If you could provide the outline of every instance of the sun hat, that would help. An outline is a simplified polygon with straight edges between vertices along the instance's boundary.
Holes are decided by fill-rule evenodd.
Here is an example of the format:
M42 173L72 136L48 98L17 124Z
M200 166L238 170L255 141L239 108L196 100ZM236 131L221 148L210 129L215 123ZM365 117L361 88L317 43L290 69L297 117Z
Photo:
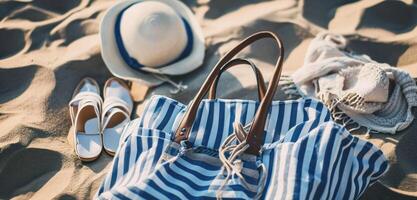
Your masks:
M136 81L151 86L155 86L160 84L167 80L166 75L180 75L188 73L201 66L203 61L205 48L204 43L204 37L201 29L189 8L181 2L176 0L128 0L118 2L107 11L100 24L101 52L104 62L112 74L120 78L131 81Z
M332 112L333 118L346 126L350 126L349 130L353 131L363 127L366 128L368 133L375 132L389 133L394 134L408 127L414 119L412 108L417 106L417 86L410 74L403 70L389 65L385 63L379 63L371 59L369 56L357 54L346 49L346 40L343 36L325 32L317 35L312 41L307 51L303 66L283 82L285 92L290 96L298 95L314 97L320 99Z

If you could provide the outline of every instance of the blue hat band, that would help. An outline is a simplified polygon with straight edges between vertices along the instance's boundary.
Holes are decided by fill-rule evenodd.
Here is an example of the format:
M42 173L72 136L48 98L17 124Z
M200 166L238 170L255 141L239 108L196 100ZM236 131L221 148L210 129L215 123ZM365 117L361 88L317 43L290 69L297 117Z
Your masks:
M120 54L125 63L132 68L136 70L142 70L140 69L144 67L144 65L134 58L130 56L126 49L122 39L120 31L120 27L121 19L125 11L133 5L137 4L135 3L129 6L128 6L121 11L118 15L116 19L115 27L114 31L116 43ZM191 27L187 21L182 17L180 18L182 19L187 36L187 42L186 46L180 55L175 59L166 65L170 65L183 59L187 57L191 54L193 45L193 33Z

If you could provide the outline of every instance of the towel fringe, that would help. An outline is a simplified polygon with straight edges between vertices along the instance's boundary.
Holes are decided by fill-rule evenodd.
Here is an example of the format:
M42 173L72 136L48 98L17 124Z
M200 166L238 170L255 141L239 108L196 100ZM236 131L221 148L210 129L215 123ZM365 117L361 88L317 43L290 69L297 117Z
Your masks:
M373 133L379 133L379 132L368 127L361 125L355 121L345 113L336 107L341 103L345 103L344 104L353 106L363 104L364 100L360 95L352 93L347 94L341 98L335 98L331 99L330 97L331 93L319 93L318 96L320 100L324 103L329 110L332 116L333 120L337 123L341 124L344 127L351 133L355 132L361 129L366 129L365 137L366 139L370 139Z
M282 76L280 80L279 84L282 85L282 89L287 98L291 99L295 99L303 97L302 96L299 92L297 87L290 76Z
M338 108L336 107L341 103L342 103L348 106L363 106L365 103L365 99L358 94L354 93L348 93L340 98L330 98L331 94L327 92L323 93L325 92L317 94L319 100L323 102L330 112L334 121L340 124L344 127L350 132L353 133L361 129L366 129L365 139L371 138L371 134L375 133L379 133L379 132L368 127L361 125L355 121ZM283 85L282 89L288 98L300 98L301 96L296 85L293 81L290 76L285 76L280 79L280 84Z

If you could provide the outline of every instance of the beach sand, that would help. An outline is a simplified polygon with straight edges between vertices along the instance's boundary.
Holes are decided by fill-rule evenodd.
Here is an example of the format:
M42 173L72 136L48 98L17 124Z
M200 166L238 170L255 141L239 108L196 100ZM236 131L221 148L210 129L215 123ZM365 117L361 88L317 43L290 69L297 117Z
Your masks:
M89 199L93 197L110 166L112 158L104 153L97 161L90 163L82 163L75 155L66 138L71 125L67 105L78 82L85 76L93 77L102 85L111 75L105 66L101 57L98 33L99 23L106 9L115 2L112 1L64 0L0 0L0 199ZM191 99L214 64L224 53L245 37L257 31L264 30L273 31L282 37L286 49L284 74L289 74L302 65L306 49L314 35L323 30L344 34L350 40L349 48L357 52L367 54L379 62L385 62L404 69L411 73L413 77L417 77L417 1L393 1L371 0L364 1L338 0L280 0L276 1L230 0L187 0L184 1L194 12L204 31L207 49L203 66L187 75L174 78L188 85L189 89L179 94L173 95L169 93L170 88L167 84L150 91L147 98L154 94L168 95L185 103ZM381 181L368 189L362 199L396 199L417 197L417 122L396 136L379 134L374 135L370 140L382 149L391 162L391 169ZM255 80L249 70L235 69L223 75L218 86L219 97L256 99ZM275 58L272 53L274 48L264 41L246 50L243 55L250 57L261 69L268 80ZM138 103L134 117L139 117L143 108L143 103ZM277 98L285 98L281 91Z

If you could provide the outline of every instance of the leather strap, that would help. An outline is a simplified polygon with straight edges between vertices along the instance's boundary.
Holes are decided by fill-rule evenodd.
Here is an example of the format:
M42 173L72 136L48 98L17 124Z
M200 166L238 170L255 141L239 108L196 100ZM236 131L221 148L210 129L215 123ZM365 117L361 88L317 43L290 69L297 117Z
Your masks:
M267 114L277 87L281 74L284 55L284 49L281 41L273 32L263 31L252 35L243 40L243 41L221 58L210 73L195 97L190 103L175 133L174 141L179 143L183 140L187 140L198 109L200 103L220 72L221 68L237 54L246 47L258 40L265 38L271 38L277 43L278 48L276 53L278 56L273 75L265 95L256 113L248 134L246 141L250 145L246 152L246 153L258 155L262 145L265 125Z
M264 79L260 71L256 66L254 63L249 60L242 58L236 58L226 63L221 69L219 73L219 74L214 81L214 82L210 88L208 99L215 99L216 97L216 91L218 83L220 77L223 73L224 72L233 67L245 64L245 65L249 65L255 74L257 83L258 91L258 97L260 102L263 98L265 94L266 90Z

